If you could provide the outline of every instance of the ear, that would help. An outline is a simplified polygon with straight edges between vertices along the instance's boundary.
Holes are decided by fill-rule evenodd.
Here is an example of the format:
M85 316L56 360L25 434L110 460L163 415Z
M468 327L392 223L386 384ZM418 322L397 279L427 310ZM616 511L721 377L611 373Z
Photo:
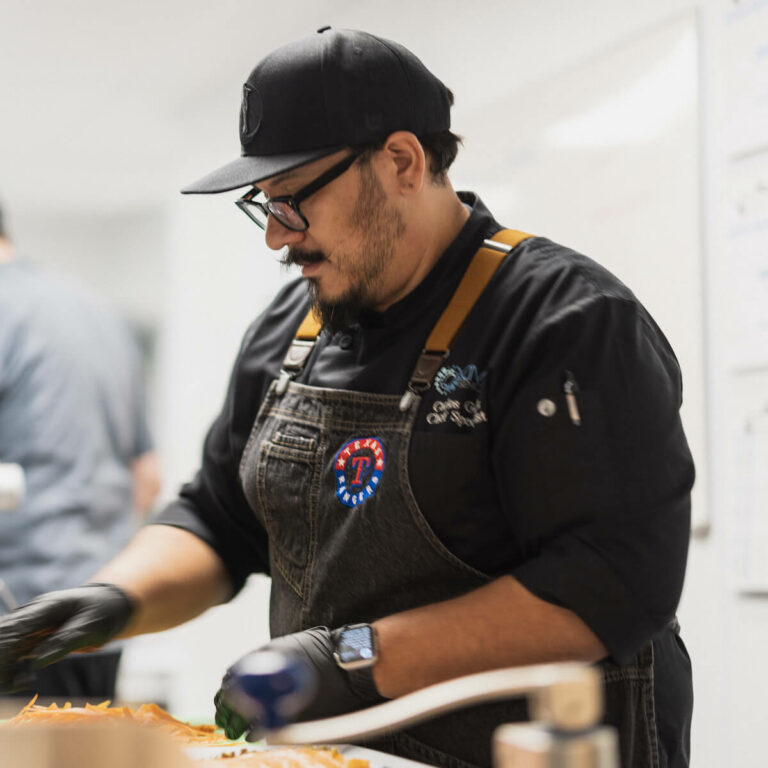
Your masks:
M386 140L382 149L382 153L390 179L401 195L411 195L420 191L424 184L427 167L427 161L422 145L413 133L405 131L398 131L391 134Z

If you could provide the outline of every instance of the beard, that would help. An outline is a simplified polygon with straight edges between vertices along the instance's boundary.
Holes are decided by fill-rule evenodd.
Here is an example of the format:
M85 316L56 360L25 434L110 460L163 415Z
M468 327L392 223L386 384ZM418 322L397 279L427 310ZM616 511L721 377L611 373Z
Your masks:
M356 323L362 310L371 309L380 304L382 287L387 266L392 262L397 244L405 232L405 225L401 213L389 203L384 190L370 163L361 163L360 168L360 188L357 200L350 216L349 225L353 232L363 236L363 247L358 253L349 252L336 254L336 268L347 278L348 288L335 298L326 300L322 297L319 279L310 277L306 280L314 311L323 326L333 334ZM323 251L305 251L289 248L282 258L281 263L286 266L311 264L327 259Z

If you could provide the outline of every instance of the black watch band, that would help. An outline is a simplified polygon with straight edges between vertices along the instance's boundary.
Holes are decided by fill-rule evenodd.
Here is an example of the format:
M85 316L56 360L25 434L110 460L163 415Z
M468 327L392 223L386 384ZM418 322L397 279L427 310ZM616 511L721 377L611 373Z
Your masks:
M367 703L373 703L384 700L376 686L373 675L373 666L350 670L346 670L351 690Z

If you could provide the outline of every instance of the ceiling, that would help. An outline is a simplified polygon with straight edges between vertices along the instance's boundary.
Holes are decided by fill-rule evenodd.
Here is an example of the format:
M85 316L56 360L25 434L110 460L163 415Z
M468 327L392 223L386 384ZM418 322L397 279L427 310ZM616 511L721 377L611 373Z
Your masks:
M504 94L572 51L588 50L599 42L598 16L626 14L630 6L610 0L488 0L472 4L462 0L296 0L274 3L239 0L119 0L0 0L0 194L9 210L29 214L43 210L90 212L155 207L175 195L180 187L234 157L238 153L237 124L241 85L256 62L269 50L327 24L365 29L400 41L417 53L458 95L453 122L461 133L471 113L486 122L495 118L491 108Z
M237 120L241 84L260 57L273 48L331 22L338 26L361 25L385 35L398 36L398 29L380 4L339 0L258 3L239 0L168 0L121 2L110 0L45 0L33 4L24 0L0 0L0 193L11 208L110 209L117 206L150 204L237 154ZM426 16L437 3L424 2L420 16ZM397 39L418 38L414 31Z
M284 30L291 36L308 28L285 9L289 4L273 4L269 24L252 22L264 13L264 3L182 1L134 2L75 0L30 3L19 0L2 0L3 23L0 29L0 126L0 189L13 205L46 204L52 195L61 207L109 207L158 197L170 174L185 166L184 157L222 118L232 116L232 131L221 139L220 151L237 151L235 121L240 84L260 53L269 45L270 27Z

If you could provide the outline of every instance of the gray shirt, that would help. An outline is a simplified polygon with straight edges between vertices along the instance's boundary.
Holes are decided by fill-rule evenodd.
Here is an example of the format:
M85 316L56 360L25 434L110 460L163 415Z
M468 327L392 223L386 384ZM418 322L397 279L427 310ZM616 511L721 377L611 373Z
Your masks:
M127 542L137 526L137 517L132 511L132 459L152 448L145 418L139 350L128 328L104 304L76 282L23 261L0 265L0 462L20 463L26 473L27 495L16 510L0 512L0 575L20 604L43 592L76 585L86 580Z

